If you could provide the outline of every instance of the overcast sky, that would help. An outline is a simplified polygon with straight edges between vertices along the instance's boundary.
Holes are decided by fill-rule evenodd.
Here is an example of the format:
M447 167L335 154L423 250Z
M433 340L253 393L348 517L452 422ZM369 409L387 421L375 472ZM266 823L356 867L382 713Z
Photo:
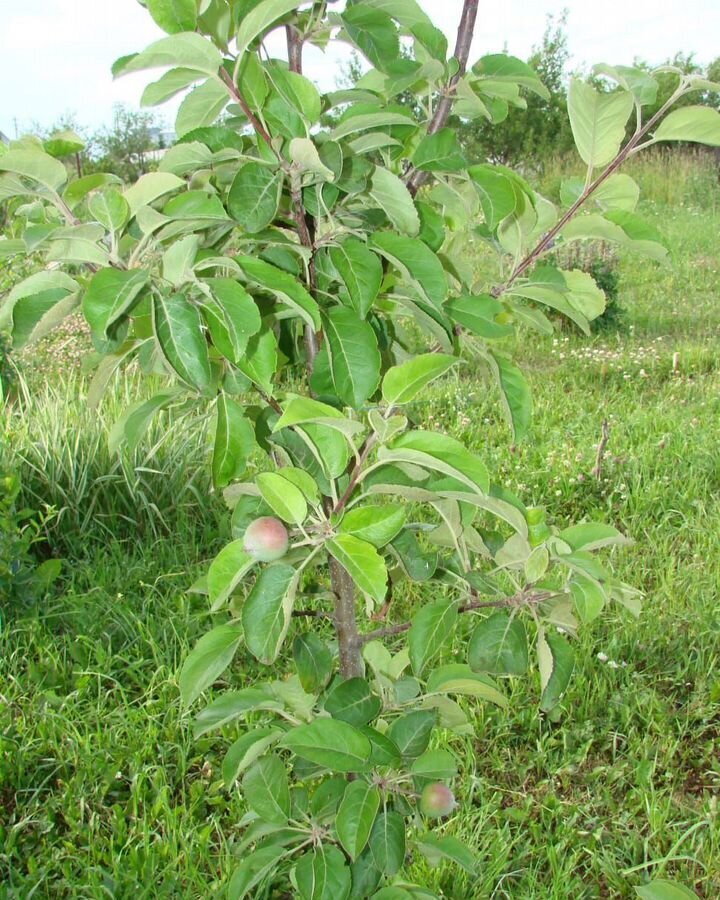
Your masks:
M0 0L2 19L0 27L0 129L12 137L36 121L48 127L66 113L73 113L79 123L93 128L110 121L113 103L122 102L136 108L149 73L142 73L112 82L109 66L117 57L141 49L162 34L136 0ZM524 59L542 36L547 13L557 14L567 6L569 46L574 66L586 66L595 62L630 63L636 56L657 64L679 51L695 53L699 62L708 62L720 54L720 0L507 0L481 1L473 56L506 49ZM450 36L454 32L463 0L419 0ZM314 53L306 62L306 72L325 88L335 87L337 60ZM174 112L166 107L164 115L171 124Z

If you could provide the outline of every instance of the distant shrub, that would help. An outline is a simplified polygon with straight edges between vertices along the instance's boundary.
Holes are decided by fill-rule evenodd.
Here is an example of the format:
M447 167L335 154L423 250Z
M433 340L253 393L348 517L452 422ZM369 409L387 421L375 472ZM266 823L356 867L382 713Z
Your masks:
M609 331L622 329L626 312L620 301L620 288L619 261L616 249L607 242L593 241L584 243L574 242L558 249L554 255L555 263L563 269L578 269L591 275L599 287L604 291L606 298L606 308L603 314L593 321L593 331ZM563 320L563 327L574 328L568 320Z

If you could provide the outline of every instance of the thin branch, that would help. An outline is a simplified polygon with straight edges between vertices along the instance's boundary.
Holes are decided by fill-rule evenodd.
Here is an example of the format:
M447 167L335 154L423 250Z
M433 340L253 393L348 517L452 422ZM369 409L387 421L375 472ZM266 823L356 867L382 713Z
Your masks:
M555 238L595 191L613 174L619 169L626 160L636 149L642 139L664 115L684 91L684 85L681 85L655 115L639 130L632 137L616 157L596 179L589 184L578 198L553 227L542 237L538 243L515 268L505 284L493 288L491 294L497 298L505 291L526 271L533 266L538 259L553 243Z
M601 439L598 446L595 465L592 470L592 474L598 482L601 476L603 463L605 454L610 437L610 428L609 423L606 418L602 423L601 432Z
M223 66L220 69L220 76L232 97L240 106L251 125L260 138L272 149L274 154L280 159L278 152L274 146L270 135L256 115L252 111L230 75Z
M436 108L427 130L428 135L434 134L442 129L447 122L453 105L455 86L465 74L478 11L479 0L464 0L463 10L458 27L454 56L458 64L458 70L448 83ZM415 195L427 178L429 173L415 169L410 172L406 181L407 187L411 194Z
M340 513L346 506L360 478L363 468L372 449L377 441L377 434L373 431L366 439L362 446L357 460L350 473L350 479L347 488L336 504L332 511L335 514Z
M302 75L302 62L303 38L296 28L292 25L288 24L286 27L286 31L288 54L288 63L290 71Z
M555 596L552 592L544 592L526 593L522 591L515 595L494 601L482 600L478 597L459 607L457 612L462 613L483 609L520 607L526 605L535 606ZM413 623L409 621L395 625L377 629L359 636L361 642L366 643L370 641L400 634L408 631Z
M315 294L317 287L317 279L314 258L315 244L315 232L314 221L305 208L302 196L302 187L297 174L291 171L291 198L293 214L301 244L310 251L310 257L308 263L308 279L311 292ZM302 75L303 36L294 26L289 24L286 28L286 33L288 60L288 65L291 72ZM316 356L319 350L319 343L317 334L311 326L306 326L304 333L304 340L308 361L308 373L312 373Z
M324 619L332 619L332 614L322 610L306 609L297 609L292 612L293 617L319 618Z

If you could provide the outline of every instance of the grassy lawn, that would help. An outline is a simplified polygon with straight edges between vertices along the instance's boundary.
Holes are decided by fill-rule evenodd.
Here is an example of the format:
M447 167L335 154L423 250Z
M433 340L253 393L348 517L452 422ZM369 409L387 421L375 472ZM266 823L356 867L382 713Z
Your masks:
M514 450L497 404L467 366L416 410L417 417L466 441L483 454L498 480L519 491L526 502L545 505L555 526L589 517L613 523L636 540L616 554L613 562L623 578L646 592L644 612L638 621L614 608L578 639L576 672L558 717L539 717L535 682L513 681L509 711L478 707L475 738L454 738L454 747L467 766L460 811L442 827L476 847L482 865L472 881L448 867L410 873L448 898L629 898L649 876L677 878L709 900L720 896L720 429L720 207L716 197L702 207L648 202L644 211L674 247L671 268L628 257L621 258L620 302L626 311L623 329L584 338L563 330L553 339L533 338L515 353L532 380L536 409L532 437ZM0 647L0 898L204 898L221 896L244 809L241 794L224 790L218 768L228 741L215 736L194 741L178 702L177 671L187 649L208 627L205 599L185 592L226 537L227 524L204 476L206 445L202 423L189 435L157 424L132 462L121 463L106 450L103 435L126 398L112 397L99 417L84 409L82 379L40 390L22 415L19 406L8 423L9 447L23 454L27 497L64 509L51 539L66 562L61 588L40 605L5 611ZM600 480L591 475L604 418L612 428ZM241 653L234 664L233 683L246 684L255 666Z

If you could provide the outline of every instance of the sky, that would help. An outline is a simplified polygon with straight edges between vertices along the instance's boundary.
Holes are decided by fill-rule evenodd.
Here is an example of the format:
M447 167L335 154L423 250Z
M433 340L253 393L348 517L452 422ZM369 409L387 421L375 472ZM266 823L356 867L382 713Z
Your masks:
M69 113L81 124L92 129L110 123L113 104L123 103L137 109L143 87L154 73L138 73L113 82L110 72L111 63L118 57L141 49L163 35L137 0L0 0L2 23L0 30L0 129L10 137L28 130L34 121L47 128ZM706 64L720 53L720 0L572 0L482 0L471 58L505 49L524 59L541 38L548 13L556 15L568 8L567 32L573 67L586 67L596 62L629 64L636 57L658 64L679 51L695 54L698 61ZM327 58L317 50L306 57L306 73L326 90L335 87L338 70L337 57ZM420 0L421 4L452 39L463 0ZM161 116L171 125L175 111L170 107L160 107Z

